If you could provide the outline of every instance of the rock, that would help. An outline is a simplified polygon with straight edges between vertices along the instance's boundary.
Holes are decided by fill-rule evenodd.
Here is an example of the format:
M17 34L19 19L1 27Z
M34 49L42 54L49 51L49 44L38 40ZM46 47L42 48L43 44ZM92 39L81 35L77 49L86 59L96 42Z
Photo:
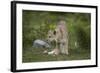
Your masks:
M37 41L36 39L33 43L33 47L38 48L50 48L51 46L46 42L42 40L37 39Z

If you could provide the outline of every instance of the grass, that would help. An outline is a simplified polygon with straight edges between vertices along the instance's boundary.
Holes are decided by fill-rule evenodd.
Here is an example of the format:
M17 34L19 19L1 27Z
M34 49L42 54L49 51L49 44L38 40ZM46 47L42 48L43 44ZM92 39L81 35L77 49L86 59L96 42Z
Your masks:
M61 61L74 60L83 60L90 59L90 51L89 50L77 49L70 49L69 51L69 55L60 54L56 56L45 54L43 54L43 51L46 49L33 48L29 48L28 50L23 52L23 61L24 63L31 62L40 62L53 61Z

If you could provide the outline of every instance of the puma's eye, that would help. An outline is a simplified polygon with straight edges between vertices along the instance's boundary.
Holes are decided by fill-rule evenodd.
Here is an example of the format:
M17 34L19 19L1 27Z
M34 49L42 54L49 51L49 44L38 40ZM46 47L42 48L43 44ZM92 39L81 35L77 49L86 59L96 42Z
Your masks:
M48 37L51 38L51 36Z

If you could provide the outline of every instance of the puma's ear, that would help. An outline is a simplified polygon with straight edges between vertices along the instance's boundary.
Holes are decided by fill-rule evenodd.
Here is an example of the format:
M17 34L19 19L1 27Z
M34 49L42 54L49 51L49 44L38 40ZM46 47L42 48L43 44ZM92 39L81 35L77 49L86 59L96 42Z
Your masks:
M56 35L56 31L54 31L53 34Z

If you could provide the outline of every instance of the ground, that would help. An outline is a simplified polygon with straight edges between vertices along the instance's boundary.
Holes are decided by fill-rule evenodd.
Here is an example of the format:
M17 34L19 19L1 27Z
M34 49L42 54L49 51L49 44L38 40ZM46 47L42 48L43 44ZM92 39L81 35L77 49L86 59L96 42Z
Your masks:
M25 63L29 62L27 63L32 62L39 62L52 61L64 61L71 60L69 61L74 60L81 60L90 59L90 51L89 50L77 49L70 49L69 51L69 55L60 54L56 56L45 54L43 54L43 51L46 49L42 49L36 48L37 49L33 48L31 48L26 51L24 51L23 56L23 62Z

